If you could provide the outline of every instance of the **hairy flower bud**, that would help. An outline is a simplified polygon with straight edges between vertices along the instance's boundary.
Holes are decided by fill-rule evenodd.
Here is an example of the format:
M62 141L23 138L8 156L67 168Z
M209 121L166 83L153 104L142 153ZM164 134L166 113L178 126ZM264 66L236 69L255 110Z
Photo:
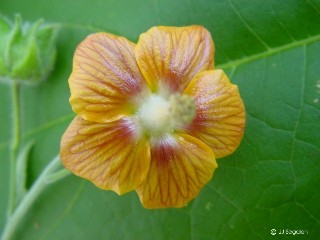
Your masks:
M40 20L34 23L27 22L23 23L22 22L20 15L16 15L14 23L9 21L0 15L0 79L7 81L17 81L23 83L37 83L40 81L45 79L53 68L56 55L56 51L55 44L58 30L58 26L55 24L47 24Z

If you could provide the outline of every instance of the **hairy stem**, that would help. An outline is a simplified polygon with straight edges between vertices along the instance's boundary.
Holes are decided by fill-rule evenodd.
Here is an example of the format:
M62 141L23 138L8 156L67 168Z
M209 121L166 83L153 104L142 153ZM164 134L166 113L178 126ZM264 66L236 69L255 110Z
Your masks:
M8 211L7 213L9 218L13 212L16 206L16 188L15 190L16 182L16 175L15 177L16 169L16 163L17 153L20 142L20 94L19 90L20 88L19 83L13 82L12 85L12 93L11 91L12 99L12 106L13 114L12 118L13 122L12 129L12 137L10 149L10 176L9 197Z
M11 240L19 224L23 218L34 202L45 188L52 183L57 181L63 178L68 175L66 171L62 174L61 173L62 170L57 170L61 165L59 156L55 157L43 171L34 183L31 188L26 194L8 220L2 234L1 240Z

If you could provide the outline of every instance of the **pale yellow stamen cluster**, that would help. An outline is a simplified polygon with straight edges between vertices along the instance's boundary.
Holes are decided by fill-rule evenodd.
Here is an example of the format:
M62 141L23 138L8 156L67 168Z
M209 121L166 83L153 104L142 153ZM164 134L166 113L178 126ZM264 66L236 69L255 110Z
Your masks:
M196 109L194 101L192 97L188 95L173 94L167 99L158 95L154 95L150 96L148 100L142 105L137 114L144 132L152 136L156 136L171 132L176 129L180 129L191 123L195 116Z

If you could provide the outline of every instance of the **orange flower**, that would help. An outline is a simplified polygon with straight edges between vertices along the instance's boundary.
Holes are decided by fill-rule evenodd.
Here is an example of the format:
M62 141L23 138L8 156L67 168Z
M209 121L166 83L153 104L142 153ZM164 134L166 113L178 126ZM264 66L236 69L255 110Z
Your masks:
M232 153L240 143L243 134L245 122L245 111L237 86L230 83L228 78L222 70L213 70L214 45L210 33L202 26L190 26L188 27L154 27L142 34L136 45L125 38L106 33L98 33L90 35L78 46L74 56L73 69L69 82L71 93L70 102L73 109L78 115L72 122L62 138L60 156L65 167L77 175L90 180L100 188L122 194L135 189L144 207L149 208L183 207L198 194L200 190L211 178L217 166L216 159Z

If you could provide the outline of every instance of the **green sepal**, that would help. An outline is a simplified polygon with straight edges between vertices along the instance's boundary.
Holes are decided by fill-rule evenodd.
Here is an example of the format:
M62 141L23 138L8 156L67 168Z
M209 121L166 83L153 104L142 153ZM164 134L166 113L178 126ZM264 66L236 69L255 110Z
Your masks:
M37 38L37 44L42 51L39 52L42 66L42 71L43 69L42 75L45 79L47 77L46 74L47 74L53 70L56 57L56 48L55 44L57 39L59 26L56 24L45 24L47 25L42 25L40 29L36 32Z
M24 83L37 83L42 80L46 79L51 70L53 69L56 55L56 47L55 45L57 37L57 33L59 28L57 24L46 24L41 19L34 23L22 23L20 15L16 15L14 24L12 24L10 32L6 35L6 46L2 54L4 55L3 68L5 71L1 72L0 77L7 79Z
M0 15L0 76L3 76L7 75L8 71L8 70L5 64L5 50L7 49L7 45L9 34L11 30L11 25L10 23L4 16Z

